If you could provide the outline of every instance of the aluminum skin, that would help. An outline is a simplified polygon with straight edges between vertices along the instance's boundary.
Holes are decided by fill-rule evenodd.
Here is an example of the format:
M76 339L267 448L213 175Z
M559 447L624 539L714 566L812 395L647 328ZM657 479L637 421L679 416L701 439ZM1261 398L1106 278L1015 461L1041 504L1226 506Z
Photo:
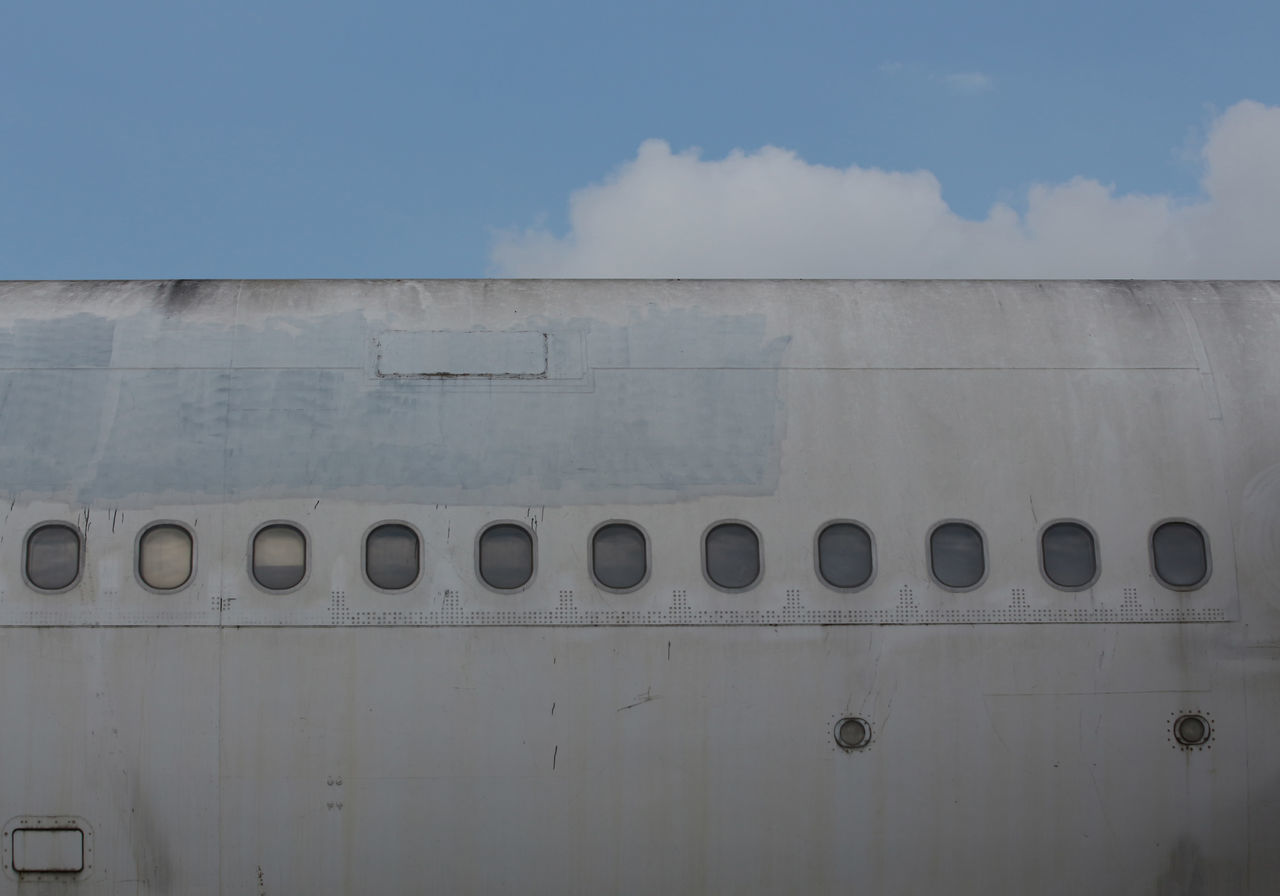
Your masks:
M884 281L354 281L0 282L0 821L0 893L743 892L1275 893L1280 882L1280 284L1265 282ZM871 534L873 574L855 589L829 587L819 575L818 532L832 521L853 521ZM524 527L534 548L530 579L515 589L487 587L477 561L479 535L494 522ZM644 535L645 575L633 589L605 589L592 574L593 536L606 523L628 523ZM276 592L254 583L253 533L276 521L305 535L306 576ZM1205 537L1205 579L1189 588L1162 583L1151 552L1152 532L1169 521L1192 523ZM758 578L745 588L721 588L708 578L704 535L729 521L759 536ZM419 575L402 591L372 585L363 538L383 524L401 524L419 538ZM178 589L153 589L140 578L140 535L159 522L192 535L191 577ZM982 534L982 576L973 587L951 588L933 578L930 533L955 520ZM1042 533L1064 521L1093 536L1097 573L1081 587L1059 588L1045 575ZM52 522L80 533L73 584L42 590L27 537Z

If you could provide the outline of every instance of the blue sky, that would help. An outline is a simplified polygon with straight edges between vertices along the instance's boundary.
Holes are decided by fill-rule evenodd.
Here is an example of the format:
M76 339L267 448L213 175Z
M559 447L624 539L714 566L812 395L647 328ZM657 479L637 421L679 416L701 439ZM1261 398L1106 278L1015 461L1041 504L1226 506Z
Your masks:
M0 279L202 277L472 277L498 274L781 275L1080 275L1273 276L1265 241L1254 255L1210 254L1201 267L1180 268L1175 243L1273 222L1258 200L1243 212L1209 192L1207 172L1247 171L1261 186L1240 186L1230 195L1280 197L1280 107L1280 4L1259 2L934 2L486 2L441 4L388 2L8 2L0 7L6 50L0 57ZM1072 241L1067 232L1129 232L1130 195L1158 199L1144 207L1151 245L1135 246L1133 266ZM864 225L910 204L895 190L905 182L925 212L901 225L895 245L916 244L915 254L879 269L883 249L867 245ZM698 220L712 262L663 254L661 235L685 219ZM777 230L744 233L718 224L753 212L796 235L795 255L768 256ZM844 205L834 208L795 198L825 183ZM952 255L913 266L911 259L950 239ZM1034 210L1037 187L1049 189L1052 224ZM1181 208L1202 206L1215 227L1177 217ZM743 212L742 199L759 188L773 197ZM890 183L861 176L874 169L904 176ZM1067 188L1097 182L1105 197ZM984 257L972 245L1004 247ZM955 266L961 252L980 267Z

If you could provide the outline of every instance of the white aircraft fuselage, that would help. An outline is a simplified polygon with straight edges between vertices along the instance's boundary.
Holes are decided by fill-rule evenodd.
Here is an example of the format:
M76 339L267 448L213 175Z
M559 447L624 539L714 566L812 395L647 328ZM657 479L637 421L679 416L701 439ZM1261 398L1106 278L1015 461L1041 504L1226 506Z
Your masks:
M233 894L320 893L1274 893L1280 891L1280 309L1280 284L1267 282L623 281L0 282L0 707L1 892Z

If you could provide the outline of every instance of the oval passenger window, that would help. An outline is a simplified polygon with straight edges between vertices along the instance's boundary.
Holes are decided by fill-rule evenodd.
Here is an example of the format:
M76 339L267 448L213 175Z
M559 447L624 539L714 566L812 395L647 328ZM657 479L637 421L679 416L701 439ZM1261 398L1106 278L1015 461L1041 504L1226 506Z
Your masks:
M825 527L819 535L817 545L819 573L825 582L835 588L846 589L859 588L871 579L873 567L872 541L869 533L861 526L850 523L834 523Z
M64 589L72 584L78 576L80 561L80 533L71 526L60 524L47 524L37 528L28 535L25 554L27 578L36 588L53 591Z
M306 574L306 539L302 532L293 526L282 524L273 524L260 529L254 538L252 550L252 571L254 579L263 587L270 590L288 590L300 584Z
M531 534L521 526L514 524L496 524L484 530L479 539L478 558L479 573L484 582L494 589L507 590L523 587L533 576L533 542Z
M647 548L644 534L637 527L627 524L606 524L597 529L592 539L592 572L603 587L619 590L628 590L636 587L642 583L647 573Z
M158 524L147 529L139 539L138 570L139 576L146 585L157 590L175 590L185 585L191 576L193 564L193 544L191 535L185 528L171 524Z
M935 579L947 588L964 589L976 586L985 575L985 560L982 536L973 526L963 523L953 522L938 525L930 534L930 554L931 570Z
M1206 542L1202 531L1194 525L1186 522L1169 522L1161 525L1152 533L1151 542L1154 568L1157 576L1165 584L1174 588L1193 588L1202 584L1208 575L1208 554Z
M386 590L402 590L413 584L418 577L420 568L419 550L419 540L416 532L408 526L397 524L384 524L373 529L366 538L365 551L365 567L368 578L377 587Z
M1045 529L1041 542L1043 570L1052 584L1065 589L1083 588L1095 579L1097 571L1096 551L1093 535L1087 528L1077 523L1064 522L1053 524Z
M714 527L706 534L704 546L704 563L707 576L716 586L731 590L745 589L755 583L760 574L759 539L755 532L748 526L736 523L726 523Z

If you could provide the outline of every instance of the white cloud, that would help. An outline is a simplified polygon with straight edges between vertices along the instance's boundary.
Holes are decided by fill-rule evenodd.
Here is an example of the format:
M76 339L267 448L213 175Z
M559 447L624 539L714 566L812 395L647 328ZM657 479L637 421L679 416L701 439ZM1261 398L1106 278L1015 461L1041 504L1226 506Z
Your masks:
M541 227L499 234L490 254L495 274L524 277L881 277L1280 278L1280 109L1245 100L1215 119L1201 150L1203 196L1186 202L1169 195L1117 194L1114 188L1086 178L1030 188L1025 215L998 202L981 221L963 219L946 206L938 180L929 171L897 172L851 166L843 169L809 164L790 151L769 146L751 153L735 151L720 160L702 160L696 150L673 153L666 142L651 139L606 182L582 188L570 196L570 232L560 237Z
M979 72L964 72L942 75L942 81L953 92L964 94L977 94L992 89L994 82L990 75Z

